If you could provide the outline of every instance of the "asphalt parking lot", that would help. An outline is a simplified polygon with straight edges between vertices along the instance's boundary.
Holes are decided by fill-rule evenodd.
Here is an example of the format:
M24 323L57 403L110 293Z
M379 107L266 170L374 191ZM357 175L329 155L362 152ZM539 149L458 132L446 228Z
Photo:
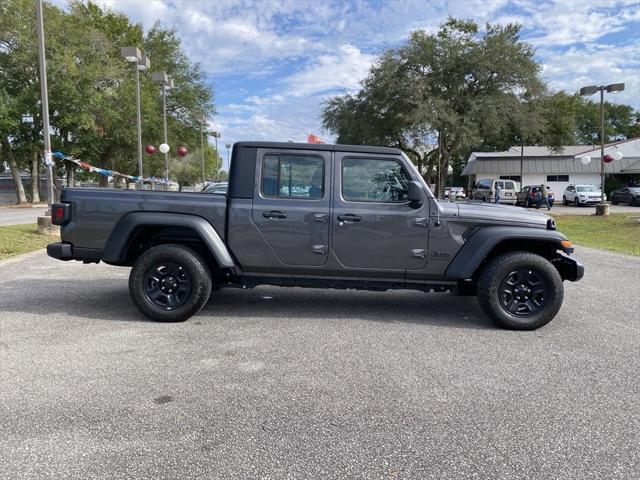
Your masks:
M583 282L566 284L564 308L552 323L534 333L497 330L482 315L474 298L414 292L383 293L273 288L218 291L200 315L183 324L157 324L142 319L128 298L127 269L54 261L41 252L0 264L0 477L5 478L250 478L283 479L324 478L421 479L499 478L510 479L636 478L640 469L640 297L640 258L579 248L587 270Z

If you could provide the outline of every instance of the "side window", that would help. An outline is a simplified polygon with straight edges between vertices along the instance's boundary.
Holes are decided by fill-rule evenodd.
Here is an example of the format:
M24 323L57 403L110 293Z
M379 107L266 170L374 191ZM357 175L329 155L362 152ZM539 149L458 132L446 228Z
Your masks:
M263 196L268 197L307 199L321 199L324 192L324 162L322 158L308 155L281 155L269 154L264 157L262 172L261 191Z
M491 180L483 180L478 183L478 188L481 189L489 189L491 185Z
M342 162L342 195L345 201L360 202L402 202L407 201L409 176L399 162L395 160L390 160L359 158L345 158Z

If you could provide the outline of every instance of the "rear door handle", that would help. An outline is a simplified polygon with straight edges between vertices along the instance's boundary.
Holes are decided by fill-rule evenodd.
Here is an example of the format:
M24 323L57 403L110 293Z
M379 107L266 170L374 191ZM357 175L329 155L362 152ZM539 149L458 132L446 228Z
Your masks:
M359 222L362 220L362 217L352 214L346 214L344 215L338 215L337 217L338 221L350 223Z
M280 219L287 218L287 214L286 212L276 211L269 211L267 212L263 212L263 217L273 219Z

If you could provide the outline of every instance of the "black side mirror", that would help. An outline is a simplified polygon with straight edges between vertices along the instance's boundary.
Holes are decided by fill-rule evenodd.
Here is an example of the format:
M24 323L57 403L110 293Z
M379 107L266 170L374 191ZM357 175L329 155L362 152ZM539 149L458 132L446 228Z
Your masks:
M421 206L425 198L425 194L421 184L417 181L410 181L408 184L408 193L407 198L412 208L417 208Z

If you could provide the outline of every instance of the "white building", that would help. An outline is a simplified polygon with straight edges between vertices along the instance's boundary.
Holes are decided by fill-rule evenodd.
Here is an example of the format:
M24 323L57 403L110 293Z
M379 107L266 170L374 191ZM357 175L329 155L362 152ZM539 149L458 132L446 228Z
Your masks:
M524 146L522 158L522 179L520 178L521 164L521 147L516 146L501 152L472 152L462 174L470 177L471 185L483 179L511 179L517 181L521 186L546 184L556 192L561 192L570 184L589 184L600 186L600 147L582 146L567 146L558 152L552 152L548 147L534 146ZM612 155L617 151L622 153L623 159L605 163L605 173L615 175L622 180L626 179L631 180L640 178L640 138L608 144L605 148L605 155ZM583 157L590 157L591 161L587 164L583 164Z

